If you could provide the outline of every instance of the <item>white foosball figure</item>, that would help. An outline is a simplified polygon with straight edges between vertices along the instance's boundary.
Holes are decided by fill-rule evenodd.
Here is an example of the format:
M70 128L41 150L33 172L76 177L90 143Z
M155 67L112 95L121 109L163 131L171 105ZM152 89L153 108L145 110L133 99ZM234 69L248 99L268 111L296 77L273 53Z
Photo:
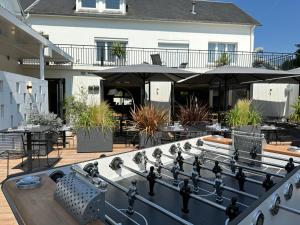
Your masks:
M197 171L197 167L195 166L194 166L192 171L191 173L191 177L193 184L193 191L194 193L198 193L199 191L198 185L199 183L199 175Z

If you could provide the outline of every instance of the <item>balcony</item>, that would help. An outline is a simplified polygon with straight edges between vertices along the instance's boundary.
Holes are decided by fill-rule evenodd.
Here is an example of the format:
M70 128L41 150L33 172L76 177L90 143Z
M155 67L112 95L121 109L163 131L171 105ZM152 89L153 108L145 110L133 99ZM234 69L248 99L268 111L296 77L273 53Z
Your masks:
M240 67L262 67L270 69L288 69L293 68L293 63L296 56L292 53L257 52L245 52L241 51L229 52L222 52L203 50L181 49L144 48L130 47L124 47L118 57L113 48L101 47L94 45L83 45L63 44L59 44L58 47L74 58L73 66L110 67L132 65L146 63L152 64L151 55L155 54L159 54L163 65L169 67L179 67L182 63L186 64L186 68L191 69L202 69L213 68L224 65L228 65ZM38 64L38 60L22 60L22 64ZM59 64L57 61L55 63L50 61L47 65L55 65L66 66L71 65L64 62Z

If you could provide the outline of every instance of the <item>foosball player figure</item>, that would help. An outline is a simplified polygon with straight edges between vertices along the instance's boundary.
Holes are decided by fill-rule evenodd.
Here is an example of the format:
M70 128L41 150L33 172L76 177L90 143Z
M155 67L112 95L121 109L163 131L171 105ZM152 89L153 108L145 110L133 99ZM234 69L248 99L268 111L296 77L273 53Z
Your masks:
M158 155L156 158L155 166L157 167L157 171L158 173L157 178L161 179L162 178L161 173L161 171L163 164L161 160L161 155Z
M237 205L237 199L234 197L232 197L231 200L231 204L227 207L225 212L229 219L229 221L231 221L239 215L240 213L239 207Z
M200 173L201 169L201 163L198 157L199 156L195 156L194 162L193 163L193 167L196 167L196 171L197 171L199 177L201 177Z
M275 185L272 179L271 180L271 176L270 174L266 174L266 178L263 182L262 186L264 187L266 192L269 190Z
M235 150L233 154L235 161L238 161L239 159L239 154L238 149L235 149Z
M219 162L217 161L215 161L215 165L212 170L212 171L216 176L218 173L222 173L222 169L219 165Z
M154 171L154 167L152 165L150 168L150 171L148 175L147 174L147 179L149 183L149 187L150 189L149 194L150 196L154 196L154 190L153 192L156 176L156 175Z
M293 158L289 158L289 162L286 164L285 169L287 172L288 173L290 173L295 167L293 162Z
M142 152L142 156L141 160L143 164L144 168L144 173L147 173L147 166L148 158L146 154L146 151L143 150Z
M214 187L215 187L216 195L217 195L216 198L216 202L220 204L223 202L223 196L224 184L221 178L221 173L217 173L216 176Z
M242 168L240 166L239 169L235 177L238 181L239 185L239 190L241 191L245 191L244 188L244 184L246 180L246 177L244 173Z
M193 191L194 193L198 193L199 189L198 187L199 181L199 176L197 171L197 167L195 166L193 166L193 169L191 173L191 179L193 183Z
M191 190L189 186L189 180L187 179L184 180L184 184L183 186L180 190L180 195L182 196L183 204L182 212L187 213L189 213L188 205L189 197L190 199Z
M232 174L235 174L236 172L236 162L233 155L230 160L230 167Z
M173 184L174 186L178 186L179 182L178 177L180 170L179 166L177 165L177 161L175 160L171 169L171 171L173 175L174 181L173 179Z
M176 159L176 160L178 163L180 170L181 171L183 172L184 171L183 168L184 159L181 154L181 151L178 151L178 155Z
M251 151L250 150L250 155L251 159L255 160L257 156L257 148L255 145Z
M138 181L134 180L132 181L127 193L128 199L128 210L127 208L126 212L131 215L134 213L133 206L134 208L134 204L136 197L137 193L138 194L136 185Z

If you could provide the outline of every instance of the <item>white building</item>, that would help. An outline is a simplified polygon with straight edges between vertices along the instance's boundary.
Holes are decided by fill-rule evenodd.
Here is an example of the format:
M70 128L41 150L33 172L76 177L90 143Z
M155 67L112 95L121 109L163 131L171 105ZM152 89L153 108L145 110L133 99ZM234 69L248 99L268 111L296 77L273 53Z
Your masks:
M43 63L36 72L38 79L31 76L24 76L23 68L20 62L24 59L28 58L37 59L42 62L47 61L54 56L57 60L68 61L72 59L69 56L29 26L24 21L23 11L17 0L6 1L0 0L0 130L11 127L15 127L23 123L23 122L34 108L40 112L48 112L48 82L44 80L44 68Z
M93 102L97 102L102 98L115 102L119 102L107 95L112 88L122 88L130 91L132 95L136 97L136 103L140 102L140 88L137 84L119 83L104 83L104 91L101 87L101 78L88 74L94 71L106 69L113 66L136 64L146 62L151 64L151 54L159 53L164 66L178 67L182 63L187 63L187 69L196 72L202 72L214 67L224 52L226 51L232 65L250 67L254 62L264 61L268 64L276 64L276 54L268 55L253 53L254 47L254 30L260 23L231 3L226 3L206 1L197 1L194 6L190 0L59 0L20 0L28 21L36 31L41 32L49 38L53 43L57 44L74 58L74 64L62 65L51 63L47 66L45 75L49 82L50 99L60 99L57 101L49 102L51 111L61 114L63 97L77 93L81 86L88 89ZM216 89L209 91L209 87L187 87L176 85L175 96L179 102L184 99L187 93L197 92L197 96L208 102L212 108L218 102ZM155 102L170 102L171 83L151 83L151 100ZM265 87L258 84L251 88L250 97L255 98L255 93L259 93L260 99L266 100L287 101L286 95L270 99L269 95L257 90ZM119 59L113 54L113 45L115 41L126 47L126 54ZM228 102L231 106L240 95L249 96L250 91L229 91ZM22 68L29 74L39 74L33 65L23 65ZM267 86L274 93L287 87L287 84L275 85ZM298 86L289 85L293 96L298 96ZM279 114L286 117L288 109ZM265 111L266 116L271 112Z

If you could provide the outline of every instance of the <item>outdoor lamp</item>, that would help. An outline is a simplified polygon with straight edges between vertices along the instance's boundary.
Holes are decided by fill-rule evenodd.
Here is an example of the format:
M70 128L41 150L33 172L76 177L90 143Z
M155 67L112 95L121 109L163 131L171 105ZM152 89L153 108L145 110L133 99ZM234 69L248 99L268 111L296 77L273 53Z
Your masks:
M29 81L27 83L27 92L30 94L32 94L32 83L33 82Z

